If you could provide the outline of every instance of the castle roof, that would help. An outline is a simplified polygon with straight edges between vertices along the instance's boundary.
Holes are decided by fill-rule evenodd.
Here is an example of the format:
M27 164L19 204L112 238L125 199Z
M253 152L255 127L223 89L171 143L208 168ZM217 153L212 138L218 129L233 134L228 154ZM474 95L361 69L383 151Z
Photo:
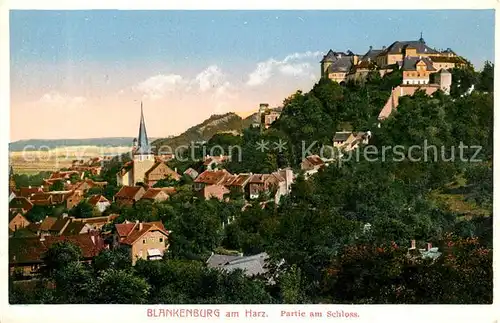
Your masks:
M426 57L405 57L403 63L402 69L406 71L413 71L417 70L416 65L421 61L423 61L426 65L426 70L429 71L436 71L436 70L433 66L432 60L430 58Z
M412 48L416 49L416 53L420 53L435 54L440 53L434 49L433 49L426 45L425 41L422 38L416 41L397 41L393 43L380 54L395 54L402 53L404 48Z

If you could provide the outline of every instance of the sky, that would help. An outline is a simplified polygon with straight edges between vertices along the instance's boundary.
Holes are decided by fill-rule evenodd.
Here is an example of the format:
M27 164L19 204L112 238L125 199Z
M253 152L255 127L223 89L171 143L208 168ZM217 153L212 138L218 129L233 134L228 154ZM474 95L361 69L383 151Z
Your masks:
M154 138L179 134L214 114L234 112L244 116L257 110L259 103L268 103L272 106L279 106L285 98L297 90L309 91L320 78L320 59L330 49L364 54L370 46L378 49L395 41L417 40L422 32L427 45L440 49L450 48L468 59L479 69L486 60L494 61L494 10L390 11L132 11L107 10L65 11L33 11L10 11L11 123L11 141L26 139L86 138L137 136L142 100L148 135Z

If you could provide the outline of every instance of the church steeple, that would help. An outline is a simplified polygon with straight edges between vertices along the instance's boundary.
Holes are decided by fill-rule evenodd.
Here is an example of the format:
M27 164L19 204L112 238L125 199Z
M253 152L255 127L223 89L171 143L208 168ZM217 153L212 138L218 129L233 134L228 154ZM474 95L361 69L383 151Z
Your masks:
M146 155L151 154L149 143L147 135L146 129L143 112L143 105L141 100L141 114L140 121L139 132L137 140L137 149L135 150L135 154Z

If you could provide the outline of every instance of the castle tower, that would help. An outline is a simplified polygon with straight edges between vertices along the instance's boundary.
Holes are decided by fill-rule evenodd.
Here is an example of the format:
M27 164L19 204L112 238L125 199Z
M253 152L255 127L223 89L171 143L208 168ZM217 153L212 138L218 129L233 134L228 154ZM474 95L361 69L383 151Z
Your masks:
M269 104L267 103L261 103L259 107L259 120L261 129L263 129L265 122L265 117L266 113L269 108Z
M135 144L135 148L133 152L133 180L131 185L134 185L138 182L145 182L145 173L153 166L155 162L154 155L151 149L147 135L143 112L143 107L141 101L141 115L140 119L139 132L137 140Z
M442 69L439 73L438 77L437 78L437 82L440 86L440 88L444 93L449 95L450 93L451 86L452 82L452 75L448 70L444 69Z
M321 65L321 77L324 78L328 78L328 69L332 64L335 60L335 53L330 49L328 53L324 56L320 63Z

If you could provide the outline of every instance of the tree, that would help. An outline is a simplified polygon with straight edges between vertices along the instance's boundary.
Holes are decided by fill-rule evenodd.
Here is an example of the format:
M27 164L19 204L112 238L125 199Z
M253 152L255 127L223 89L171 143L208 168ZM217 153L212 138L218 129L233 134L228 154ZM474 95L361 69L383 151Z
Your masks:
M156 182L153 186L153 188L157 188L168 187L177 186L178 182L178 181L174 179L169 175L167 177Z
M38 205L34 205L31 209L31 210L27 212L26 217L30 222L35 223L39 222L46 218L47 216L52 214L52 207Z
M97 271L101 271L110 269L123 270L131 268L131 262L130 251L126 248L119 247L111 250L107 249L103 251L93 259L93 268Z
M63 191L64 189L64 185L63 181L59 180L57 181L55 181L49 188L50 191Z
M83 200L78 204L74 207L74 208L70 210L70 214L75 217L78 218L89 218L94 216L96 212L93 206L86 201L87 200Z
M147 303L148 298L151 287L144 279L136 276L132 273L124 270L109 269L101 272L97 278L96 287L96 292L94 296L93 301L98 304L142 304Z
M294 264L288 271L279 276L279 282L281 293L282 298L284 304L297 304L302 302L304 296L303 293L303 288L301 280L301 273L300 269Z
M484 65L483 69L479 75L477 90L492 93L494 88L494 81L493 83L494 77L494 65L490 61L486 61Z
M66 241L57 242L52 244L45 254L43 259L49 273L53 273L55 271L63 268L67 266L72 263L78 262L82 258L82 253L80 248L74 244Z
M474 70L472 66L467 66L465 67L456 67L451 70L452 78L452 83L450 91L450 95L453 97L459 97L465 94L470 88L478 83L478 75Z
M88 265L80 262L68 262L53 272L52 277L55 283L56 288L54 293L58 303L68 304L79 304L92 303L95 285L94 286L95 279Z

